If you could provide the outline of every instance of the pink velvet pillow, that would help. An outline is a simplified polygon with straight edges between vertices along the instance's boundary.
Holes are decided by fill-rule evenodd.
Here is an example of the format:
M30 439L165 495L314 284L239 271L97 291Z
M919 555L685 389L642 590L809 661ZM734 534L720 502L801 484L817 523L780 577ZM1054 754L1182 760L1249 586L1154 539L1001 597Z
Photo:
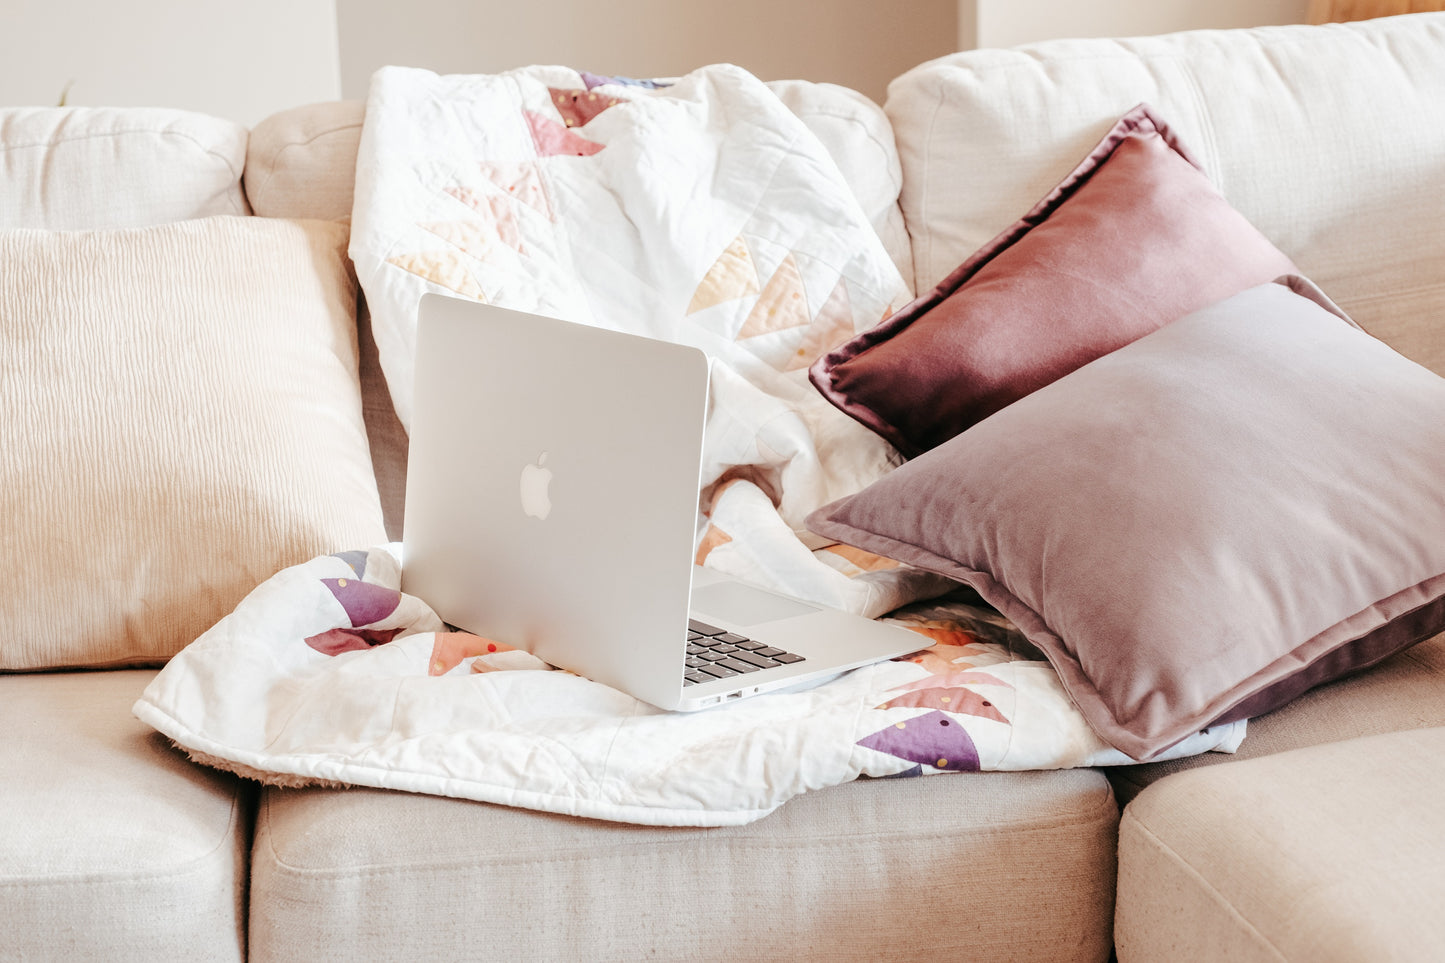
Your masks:
M1184 317L1050 384L855 494L810 514L807 527L831 538L968 583L1044 651L1087 721L1108 742L1137 759L1147 759L1210 724L1267 713L1311 687L1357 670L1445 629L1445 380L1358 329L1308 283L1292 278L1289 284L1264 284Z
M820 358L810 369L811 380L826 398L911 457L936 446L1025 395L1187 313L1298 269L1220 195L1167 126L1142 104L1124 116L1086 159L1025 217L973 255L929 293L880 324Z

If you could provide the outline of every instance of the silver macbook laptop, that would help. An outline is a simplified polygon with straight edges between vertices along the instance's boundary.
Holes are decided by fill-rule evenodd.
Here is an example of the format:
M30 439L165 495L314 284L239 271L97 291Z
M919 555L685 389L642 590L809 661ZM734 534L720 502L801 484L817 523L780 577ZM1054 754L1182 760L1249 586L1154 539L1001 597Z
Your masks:
M403 590L428 602L445 621L468 632L529 650L549 663L619 689L663 709L689 710L826 678L847 669L925 648L929 640L906 629L814 605L720 575L693 564L709 375L707 356L694 348L430 294L420 304L404 529Z

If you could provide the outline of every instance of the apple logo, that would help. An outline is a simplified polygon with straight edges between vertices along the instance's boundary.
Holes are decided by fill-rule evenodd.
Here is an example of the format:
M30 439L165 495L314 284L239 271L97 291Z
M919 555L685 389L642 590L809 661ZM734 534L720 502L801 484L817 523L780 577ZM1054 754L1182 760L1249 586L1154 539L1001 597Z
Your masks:
M550 496L548 491L553 475L552 471L544 467L548 454L545 450L540 455L536 464L528 464L523 467L520 477L520 493L522 508L526 515L544 521L552 509Z

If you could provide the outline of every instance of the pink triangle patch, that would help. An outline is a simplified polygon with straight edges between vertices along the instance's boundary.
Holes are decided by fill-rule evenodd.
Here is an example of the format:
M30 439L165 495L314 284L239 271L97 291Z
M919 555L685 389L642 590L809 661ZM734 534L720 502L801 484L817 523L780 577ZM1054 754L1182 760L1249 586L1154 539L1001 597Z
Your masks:
M514 198L545 215L551 221L557 220L542 174L534 160L521 162L481 163L479 167L483 175L509 196Z
M469 188L449 187L444 192L457 199L484 217L492 235L519 253L524 251L519 227L509 199L499 195L483 195ZM429 230L434 229L428 225L421 225Z
M579 136L557 121L545 117L532 111L523 111L539 156L589 156L605 149L603 145Z

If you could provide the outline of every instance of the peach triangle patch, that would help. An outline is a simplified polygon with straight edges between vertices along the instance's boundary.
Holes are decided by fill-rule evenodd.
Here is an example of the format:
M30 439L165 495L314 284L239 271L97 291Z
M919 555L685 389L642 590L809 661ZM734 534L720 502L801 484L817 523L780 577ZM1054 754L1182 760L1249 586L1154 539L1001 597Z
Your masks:
M388 262L406 271L463 295L478 300L486 300L484 293L469 269L460 250L452 249L440 251L421 252L399 255L388 258Z
M702 565L710 553L716 548L733 541L729 535L714 524L710 523L700 543L695 560L696 564Z
M496 239L495 234L486 224L473 221L424 222L418 225L429 232L443 239L467 255L479 259L485 259L492 249Z
M738 335L737 341L773 332L804 326L810 323L807 301L800 273L793 257L790 253L783 260L768 282L761 295Z
M445 189L445 193L449 194L488 219L491 235L521 253L522 249L522 242L519 228L509 200L501 195L484 195L468 188L450 187Z
M901 563L891 559L851 546L838 544L829 546L825 550L845 560L860 570L870 572L891 570L899 567Z
M479 167L483 175L504 192L543 214L552 222L556 219L542 175L534 161L508 163L481 163Z
M434 644L428 671L428 675L435 676L444 674L457 666L467 658L507 651L514 651L514 647L464 632L437 632L434 637Z
M691 314L720 303L758 294L761 289L756 269L747 245L741 235L734 239L716 260L695 291L686 313Z
M855 334L851 303L844 278L841 276L823 307L813 321L803 340L790 359L785 370L795 370L808 367L821 355L847 340Z
M588 156L603 150L605 145L586 139L574 133L561 123L531 111L523 111L538 153L542 156Z

